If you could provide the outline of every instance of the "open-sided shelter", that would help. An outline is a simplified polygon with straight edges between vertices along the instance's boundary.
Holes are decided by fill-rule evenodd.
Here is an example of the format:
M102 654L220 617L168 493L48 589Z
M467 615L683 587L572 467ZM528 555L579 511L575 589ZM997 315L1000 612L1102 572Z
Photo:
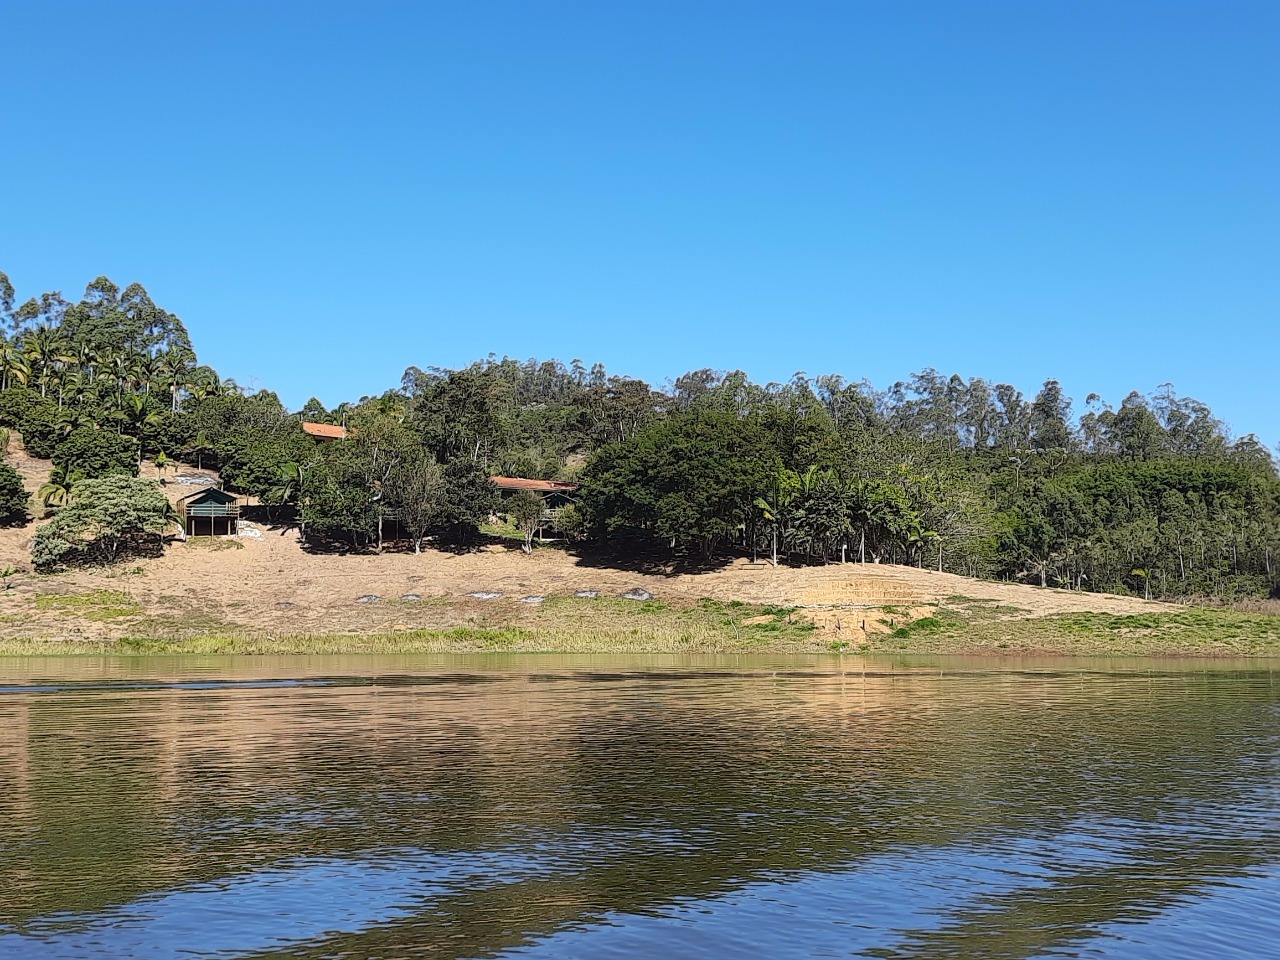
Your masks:
M490 481L505 495L523 491L530 491L541 497L549 514L553 514L563 507L573 502L579 485L571 482L497 476L493 476Z
M183 512L184 526L187 535L231 536L237 534L240 511L237 496L215 487L210 487L182 498L179 502Z

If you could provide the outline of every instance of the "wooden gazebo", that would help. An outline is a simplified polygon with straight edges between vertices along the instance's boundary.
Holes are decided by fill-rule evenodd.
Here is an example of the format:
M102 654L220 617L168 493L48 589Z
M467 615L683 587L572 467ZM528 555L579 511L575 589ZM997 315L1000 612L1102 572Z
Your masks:
M187 535L231 536L237 534L240 511L237 496L214 487L210 487L178 500L183 512L185 531Z

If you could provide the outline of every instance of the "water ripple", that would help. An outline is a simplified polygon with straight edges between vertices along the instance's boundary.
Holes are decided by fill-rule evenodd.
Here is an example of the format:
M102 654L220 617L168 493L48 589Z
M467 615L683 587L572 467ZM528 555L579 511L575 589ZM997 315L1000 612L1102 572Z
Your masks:
M1270 672L1163 665L1140 670L904 669L873 664L856 673L807 663L688 667L541 659L529 669L485 670L366 657L286 675L277 661L223 671L175 660L65 675L33 664L0 698L0 957L291 957L295 958L617 956L1142 957L1259 956L1280 934L1268 905L1280 891L1280 733Z

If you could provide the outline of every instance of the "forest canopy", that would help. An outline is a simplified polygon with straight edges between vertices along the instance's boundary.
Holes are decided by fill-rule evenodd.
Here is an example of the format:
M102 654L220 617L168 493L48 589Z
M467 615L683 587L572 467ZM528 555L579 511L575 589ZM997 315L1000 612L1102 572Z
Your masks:
M1207 405L1164 385L1150 395L1134 391L1113 404L1091 393L1079 407L1052 378L1030 397L1013 386L925 370L885 389L835 373L760 385L740 371L695 370L659 386L582 363L487 357L459 370L410 366L398 387L329 409L315 399L290 412L271 391L248 392L200 362L182 320L155 304L142 286L96 278L75 303L52 291L18 303L8 277L0 272L0 425L20 432L29 454L53 460L53 477L40 498L47 509L65 508L83 481L136 474L143 457L215 468L228 489L257 497L318 548L371 549L466 543L501 505L489 475L575 481L582 485L560 519L561 532L588 549L661 555L704 563L746 553L779 563L872 562L917 564L971 576L1013 579L1049 586L1177 598L1262 596L1277 593L1280 540L1280 482L1270 450L1254 436L1232 437ZM325 444L301 430L303 420L345 425L350 439Z

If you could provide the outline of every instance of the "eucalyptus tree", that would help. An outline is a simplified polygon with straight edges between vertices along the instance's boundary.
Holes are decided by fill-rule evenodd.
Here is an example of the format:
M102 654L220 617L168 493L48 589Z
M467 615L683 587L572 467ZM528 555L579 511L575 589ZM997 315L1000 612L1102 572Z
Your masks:
M1029 411L1031 442L1032 447L1039 450L1056 449L1068 449L1072 444L1071 429L1069 425L1071 417L1071 400L1065 396L1058 380L1047 380L1034 400Z
M15 290L9 277L4 271L0 270L0 324L8 329L15 301Z
M29 299L11 312L9 319L10 329L14 338L19 338L31 329L38 327L59 328L70 305L58 291L50 291Z

